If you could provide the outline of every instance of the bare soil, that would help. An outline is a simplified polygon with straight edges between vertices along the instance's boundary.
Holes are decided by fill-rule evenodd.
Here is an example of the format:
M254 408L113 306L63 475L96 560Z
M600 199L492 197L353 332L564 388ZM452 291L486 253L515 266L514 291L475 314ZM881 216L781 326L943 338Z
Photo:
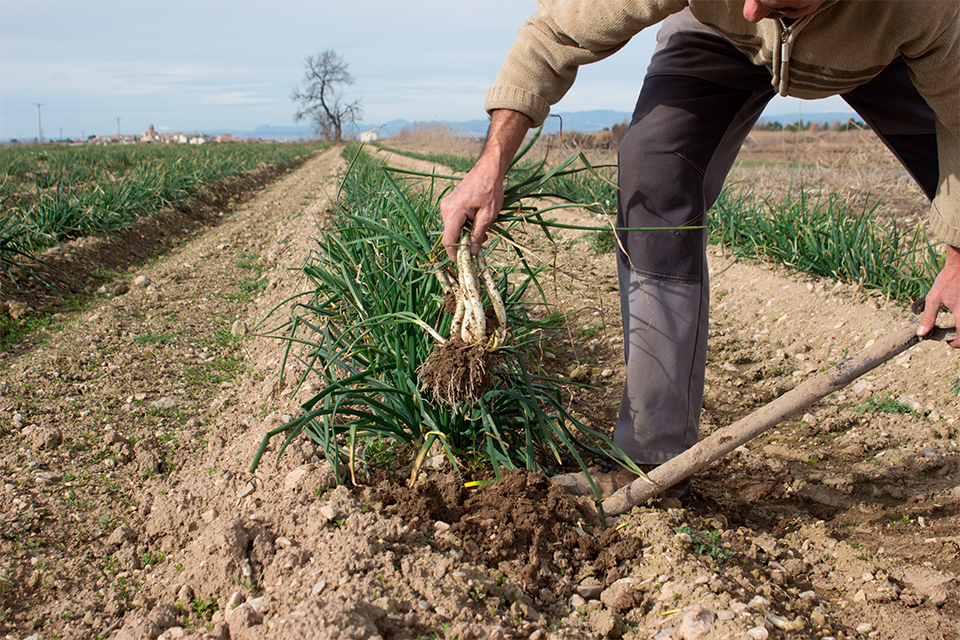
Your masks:
M314 390L280 378L282 324L289 315L290 299L306 285L297 270L328 223L342 159L329 149L261 191L203 219L184 241L150 262L132 265L79 311L59 311L27 341L0 359L0 631L8 638L659 638L960 638L960 517L960 458L957 450L960 378L955 350L925 342L697 474L690 510L637 507L606 528L543 476L515 471L497 483L464 487L441 460L434 460L411 489L405 468L357 476L357 486L334 486L334 474L308 440L296 441L278 460L273 443L254 475L246 471L265 433L285 422ZM732 259L710 250L713 301L703 433L728 424L913 318L902 306L851 287ZM543 366L592 383L567 391L569 406L593 427L611 428L624 374L613 254L595 255L588 236L570 230L552 247L530 235L544 259L557 262L550 284L555 305L568 313L569 331L551 342ZM803 170L807 186L845 189L853 197L874 198L885 185L895 186L881 214L903 222L924 209L922 197L861 133L842 138L849 161L800 167L743 164L734 177L781 190ZM815 142L781 135L747 144L742 159L791 154L795 145ZM390 162L421 169L430 167L391 155ZM40 313L24 301L15 313ZM586 213L556 214L584 222ZM867 150L884 161L863 163Z

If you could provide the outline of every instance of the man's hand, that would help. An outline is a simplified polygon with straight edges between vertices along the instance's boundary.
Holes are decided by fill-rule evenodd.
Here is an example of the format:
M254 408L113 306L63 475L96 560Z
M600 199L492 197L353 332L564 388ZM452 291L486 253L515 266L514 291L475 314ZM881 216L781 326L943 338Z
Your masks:
M947 245L944 267L938 275L925 299L925 309L921 316L918 335L923 336L933 329L939 310L944 307L950 310L955 317L960 316L960 248ZM954 348L960 348L960 336L949 344Z
M440 207L444 225L442 242L450 259L456 262L456 247L459 242L460 232L467 220L473 221L473 228L470 239L471 254L477 254L486 238L486 232L499 214L503 203L503 181L510 164L532 123L529 117L519 112L507 110L495 110L492 114L487 140L482 153L476 164L454 190L441 201Z
M470 249L472 254L477 254L482 243L485 239L486 231L497 217L503 202L503 178L495 161L487 161L482 157L455 189L441 201L440 208L444 226L442 242L451 260L456 261L456 247L459 242L461 230L468 219L474 222L470 240Z

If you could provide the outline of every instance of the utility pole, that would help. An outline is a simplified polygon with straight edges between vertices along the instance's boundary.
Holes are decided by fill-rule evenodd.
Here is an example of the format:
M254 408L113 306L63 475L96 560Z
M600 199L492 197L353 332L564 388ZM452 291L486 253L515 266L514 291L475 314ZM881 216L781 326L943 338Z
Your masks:
M42 131L41 108L45 104L41 103L34 103L38 110L38 142L42 144L43 140Z
M117 117L116 119L118 124L118 136L120 136L121 135L120 126L121 117Z

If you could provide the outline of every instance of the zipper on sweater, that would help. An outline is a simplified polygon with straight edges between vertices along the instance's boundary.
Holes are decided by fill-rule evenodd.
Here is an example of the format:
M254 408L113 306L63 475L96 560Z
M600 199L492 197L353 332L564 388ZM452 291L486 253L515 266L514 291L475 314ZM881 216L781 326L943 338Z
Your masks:
M780 85L777 90L780 96L787 96L787 91L789 76L790 48L791 47L790 38L792 31L792 27L787 25L781 17L779 21L782 28L781 37L780 66Z

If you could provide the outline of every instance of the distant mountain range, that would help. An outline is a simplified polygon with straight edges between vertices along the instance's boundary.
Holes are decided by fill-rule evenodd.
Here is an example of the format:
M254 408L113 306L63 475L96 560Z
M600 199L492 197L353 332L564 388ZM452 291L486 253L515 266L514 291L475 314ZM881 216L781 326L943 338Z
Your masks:
M562 123L563 130L592 133L629 121L633 114L609 110L592 110L586 111L561 113L548 118L544 125L544 133L557 133L560 129ZM208 132L213 134L228 133L238 137L272 140L307 140L313 137L314 129L308 126L283 126L261 125L250 131L227 130ZM420 124L432 124L428 122L412 122L401 118L382 123L359 123L350 127L350 133L358 133L371 130L377 130L381 137L389 137L406 128ZM487 118L458 122L441 122L453 130L465 136L483 137L486 133L488 122ZM817 122L823 124L829 124L835 122L845 123L851 118L859 122L863 121L855 114L848 112L825 112L817 113L799 114L803 122ZM783 125L797 123L798 113L789 114L768 114L761 117L759 123L779 122Z

